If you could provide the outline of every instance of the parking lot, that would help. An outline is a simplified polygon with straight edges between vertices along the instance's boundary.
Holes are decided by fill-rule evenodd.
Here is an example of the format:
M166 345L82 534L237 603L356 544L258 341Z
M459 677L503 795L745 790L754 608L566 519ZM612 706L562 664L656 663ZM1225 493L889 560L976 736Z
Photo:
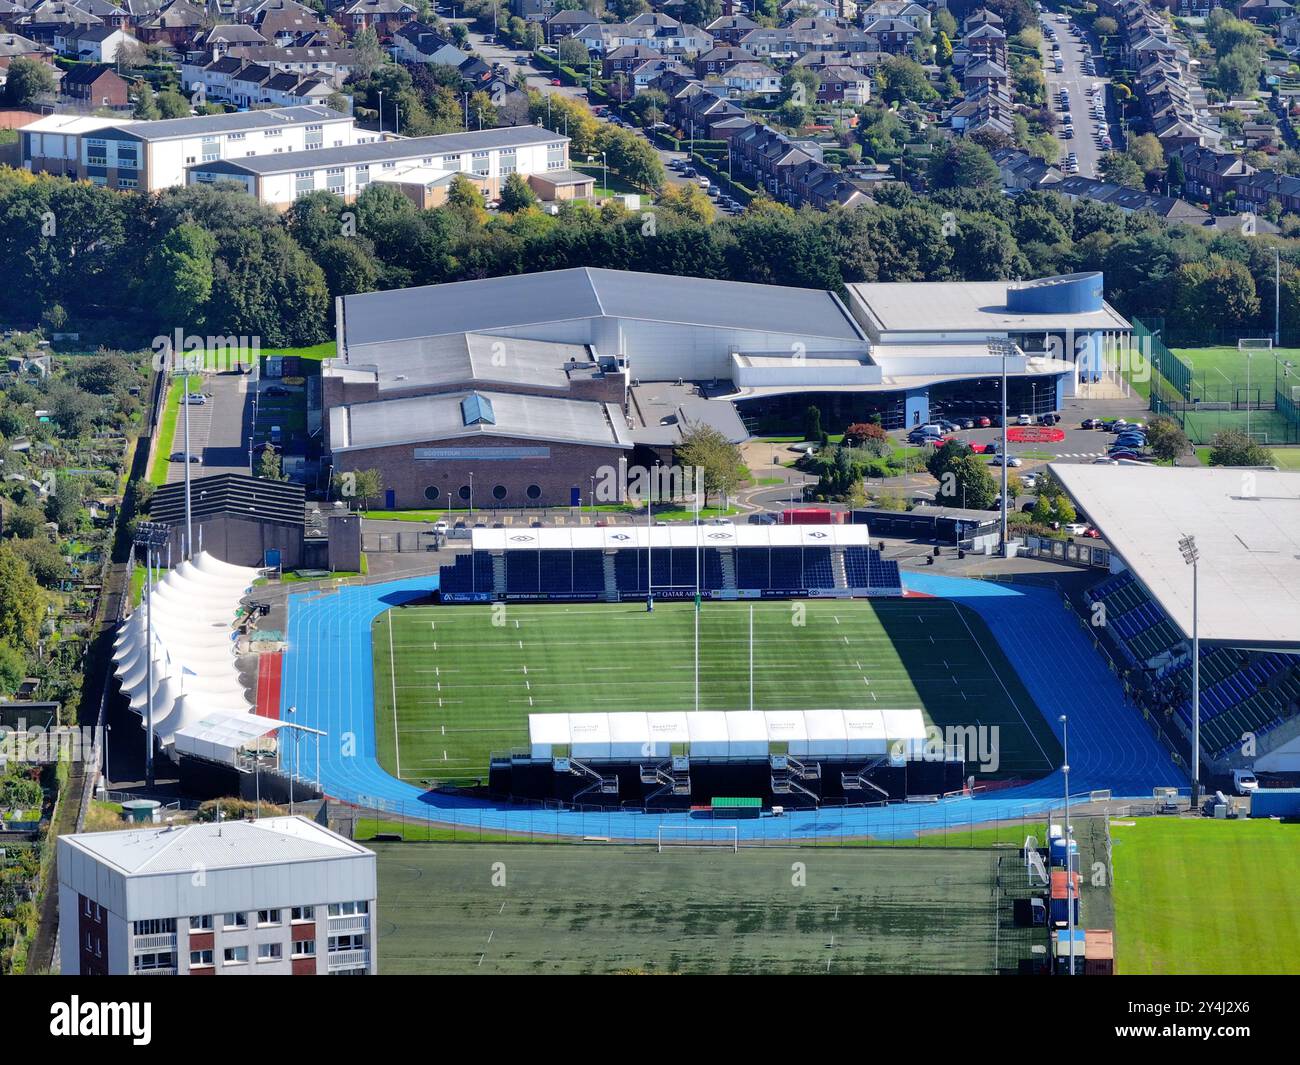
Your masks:
M190 453L199 457L201 461L191 465L191 477L206 476L224 473L247 473L249 468L248 447L248 433L251 426L251 407L248 390L252 379L240 373L204 374L202 389L206 398L203 403L191 403L188 407L189 421ZM186 411L184 407L179 411L172 454L184 452L184 428ZM167 474L167 483L183 480L185 467L182 461L170 461Z

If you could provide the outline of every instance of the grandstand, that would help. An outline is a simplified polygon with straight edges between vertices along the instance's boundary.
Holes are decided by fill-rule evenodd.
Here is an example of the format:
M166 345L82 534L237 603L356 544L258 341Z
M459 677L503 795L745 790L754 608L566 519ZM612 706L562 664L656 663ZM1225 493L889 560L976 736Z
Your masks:
M901 596L902 586L897 562L885 560L869 547L867 526L738 526L727 524L689 526L473 530L471 550L440 570L441 601L449 603L539 599L620 601L647 597L684 598L699 592L703 598L726 599L765 597L862 597Z
M1300 772L1300 606L1295 602L1300 558L1300 476L1262 471L1055 466L1062 483L1111 544L1120 569L1087 591L1095 632L1114 651L1126 683L1144 707L1189 738L1193 732L1191 574L1177 550L1179 537L1193 534L1201 551L1198 623L1200 638L1200 735L1203 758L1218 772L1246 764L1261 772Z

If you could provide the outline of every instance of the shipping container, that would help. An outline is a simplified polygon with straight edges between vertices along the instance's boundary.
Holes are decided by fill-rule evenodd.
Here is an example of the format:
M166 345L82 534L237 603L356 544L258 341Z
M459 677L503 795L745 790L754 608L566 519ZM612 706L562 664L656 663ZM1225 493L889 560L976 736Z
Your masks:
M1067 841L1061 837L1051 839L1050 848L1050 864L1054 867L1066 868ZM1068 841L1068 848L1071 858L1070 867L1077 871L1079 867L1078 854L1078 842L1072 839Z
M789 508L782 511L781 516L781 524L792 525L817 525L842 524L844 519L842 512L837 512L824 508Z
M1084 971L1086 975L1114 975L1114 959L1113 932L1108 929L1085 929Z
M1072 938L1069 930L1058 930L1052 938L1052 951L1056 972L1060 974L1068 974L1071 953L1075 959L1074 968L1076 974L1082 974L1084 970L1085 932L1081 929L1075 929Z
M1276 817L1285 818L1300 817L1300 788L1290 788L1280 789L1258 788L1250 796L1250 817Z

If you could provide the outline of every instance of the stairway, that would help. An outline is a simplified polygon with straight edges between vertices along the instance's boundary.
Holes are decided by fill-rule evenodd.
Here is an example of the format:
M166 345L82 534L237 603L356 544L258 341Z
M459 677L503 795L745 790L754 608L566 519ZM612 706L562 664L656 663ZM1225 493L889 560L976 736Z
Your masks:
M845 792L869 789L879 793L884 799L890 799L889 793L868 779L868 775L877 768L888 763L890 759L886 756L882 756L853 771L843 771L841 775L841 783Z
M770 760L771 777L770 782L773 795L800 793L820 805L820 797L801 782L805 780L811 781L821 779L821 768L819 763L806 765L787 755L771 755Z
M493 592L495 596L504 597L507 588L506 563L504 553L492 554Z
M668 760L654 765L641 764L640 769L640 778L642 783L651 785L658 784L658 788L646 797L645 803L648 803L666 793L676 796L689 796L691 792L691 782L689 770L689 758L685 756L674 756Z
M615 563L615 555L611 552L605 552L602 559L604 582L604 588L603 597L606 602L619 602Z
M719 549L719 557L723 580L723 586L721 592L721 599L732 599L737 598L736 564L733 547L724 547Z
M565 759L556 759L552 765L558 773L566 771L575 776L588 778L590 782L574 794L572 798L575 802L583 796L595 791L605 794L617 795L619 791L619 782L617 776L604 776L590 766L572 757Z
M844 558L844 548L836 547L831 550L831 564L835 589L845 589L849 588Z

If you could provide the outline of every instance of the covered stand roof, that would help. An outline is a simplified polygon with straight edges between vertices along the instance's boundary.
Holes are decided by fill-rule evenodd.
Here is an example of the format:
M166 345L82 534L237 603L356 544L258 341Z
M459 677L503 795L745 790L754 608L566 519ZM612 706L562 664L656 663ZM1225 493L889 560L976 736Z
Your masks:
M692 525L580 527L472 529L471 542L475 551L524 550L600 550L660 548L721 547L836 547L869 545L869 528L866 524L846 525Z

